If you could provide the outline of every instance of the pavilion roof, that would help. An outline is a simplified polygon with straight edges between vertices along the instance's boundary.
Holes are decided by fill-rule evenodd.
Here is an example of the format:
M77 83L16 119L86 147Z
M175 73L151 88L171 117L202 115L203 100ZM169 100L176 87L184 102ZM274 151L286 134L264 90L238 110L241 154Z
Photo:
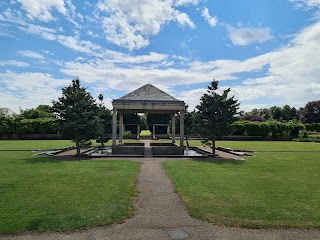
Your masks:
M115 102L155 102L174 103L183 103L183 101L181 101L173 97L167 93L154 86L150 84L147 84L129 93L118 99L112 100Z

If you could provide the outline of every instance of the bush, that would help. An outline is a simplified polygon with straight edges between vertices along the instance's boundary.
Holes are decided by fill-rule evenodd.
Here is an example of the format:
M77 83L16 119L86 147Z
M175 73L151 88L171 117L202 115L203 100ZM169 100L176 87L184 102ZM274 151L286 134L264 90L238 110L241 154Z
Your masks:
M101 144L103 147L105 142L106 143L111 139L109 135L104 137L98 137L100 138L96 139L96 143L101 143Z
M291 137L295 137L299 136L300 131L304 131L306 128L306 126L302 123L296 120L290 120L287 124L288 130L290 131L290 135Z
M296 120L291 120L287 123L283 123L278 121L272 120L266 122L250 121L237 121L232 124L232 135L240 135L259 136L266 137L269 135L274 139L286 139L292 137L298 137L300 132L305 130L306 126L300 122Z
M15 133L15 123L14 118L7 116L4 116L0 117L0 134L10 134Z
M20 135L27 134L54 134L58 132L58 123L57 119L51 118L39 118L35 119L16 119L16 134Z
M313 142L320 143L320 137L300 137L298 138L294 138L293 141L300 142Z
M314 123L308 124L309 123L305 124L307 132L308 131L315 131L320 132L320 123Z
M124 131L123 138L124 139L128 139L132 138L132 134L131 131L126 131L125 133Z

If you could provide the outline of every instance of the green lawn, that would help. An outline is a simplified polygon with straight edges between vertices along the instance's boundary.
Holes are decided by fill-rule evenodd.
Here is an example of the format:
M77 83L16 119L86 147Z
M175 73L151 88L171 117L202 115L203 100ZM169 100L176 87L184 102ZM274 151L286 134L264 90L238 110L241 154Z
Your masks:
M234 226L260 228L275 228L282 227L305 228L320 228L320 222L320 162L319 153L314 152L298 153L258 152L246 162L215 161L169 161L164 163L164 167L172 179L188 210L191 215L213 223ZM247 142L247 146L243 141L244 150L258 146L256 142ZM308 143L308 150L317 150L319 145ZM277 144L284 145L288 143L274 142L271 148L276 149Z
M139 166L138 162L130 161L97 161L93 160L81 161L55 161L49 157L32 156L31 152L0 151L0 233L10 233L28 230L49 230L60 231L85 228L93 226L109 224L122 221L133 213L132 197L136 192L136 182ZM26 144L21 144L26 148Z
M70 146L72 146L75 144L70 140L0 140L0 150L29 150L38 149L45 150Z
M232 141L218 141L216 146L228 147L234 149L246 150L265 151L319 151L320 153L320 144L318 143L303 142L285 141Z
M150 130L141 130L140 136L150 136L151 134Z
M228 148L244 150L267 151L319 151L320 153L320 144L318 143L301 142L285 141L217 141L216 146L228 147ZM200 140L189 140L189 145L192 146L203 146L203 145ZM167 140L161 139L154 142L171 142L171 140ZM185 140L185 144L186 146L186 142Z

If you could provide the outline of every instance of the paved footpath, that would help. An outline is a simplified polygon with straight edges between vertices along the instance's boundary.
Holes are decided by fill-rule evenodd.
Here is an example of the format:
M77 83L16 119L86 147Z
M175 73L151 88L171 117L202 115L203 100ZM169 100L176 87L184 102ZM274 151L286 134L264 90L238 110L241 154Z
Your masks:
M136 212L135 216L124 223L109 226L97 227L86 230L77 231L66 233L39 233L27 232L16 235L0 235L0 239L20 240L36 240L40 239L51 240L56 239L69 240L78 239L76 240L121 239L159 239L163 240L170 239L248 239L279 239L283 240L302 239L320 239L320 230L271 229L260 230L254 229L246 229L217 226L198 220L192 218L188 215L184 205L177 193L175 193L173 184L168 177L162 167L163 159L149 158L141 158L141 169L138 181L138 189L140 193L135 202Z

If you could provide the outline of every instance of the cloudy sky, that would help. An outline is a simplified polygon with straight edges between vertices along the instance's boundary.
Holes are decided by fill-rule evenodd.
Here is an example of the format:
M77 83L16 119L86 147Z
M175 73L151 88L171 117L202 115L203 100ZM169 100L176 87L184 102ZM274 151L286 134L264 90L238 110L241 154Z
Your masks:
M108 0L86 1L64 0L5 0L0 2L0 107L7 107L18 113L21 109L35 108L40 104L49 104L61 95L61 88L69 85L72 79L79 77L82 83L95 98L101 93L105 96L105 105L111 109L111 101L145 84L152 84L189 104L191 110L199 103L199 99L212 79L218 79L222 88L230 87L236 98L240 100L242 110L265 107L289 105L296 107L304 106L308 101L320 99L320 0L144 0Z

